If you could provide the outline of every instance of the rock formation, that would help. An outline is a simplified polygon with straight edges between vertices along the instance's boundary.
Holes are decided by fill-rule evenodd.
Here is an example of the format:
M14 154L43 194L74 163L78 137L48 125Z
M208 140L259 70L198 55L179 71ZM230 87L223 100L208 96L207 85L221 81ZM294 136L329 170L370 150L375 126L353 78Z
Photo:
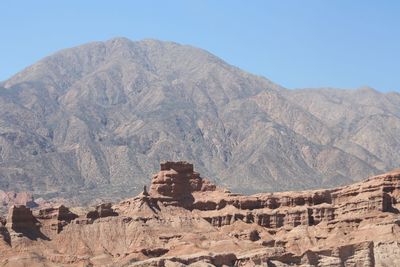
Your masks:
M96 206L95 210L91 211L88 212L86 216L89 219L95 220L96 219L111 216L116 216L119 214L115 212L112 207L112 203L103 203L101 204Z
M77 218L78 216L70 211L67 207L62 205L54 207L38 209L35 215L35 217L38 219L42 226L42 231L48 234L46 235L51 235L51 232L54 231L58 233L62 230L63 226L69 223L73 220Z
M9 210L5 225L9 233L13 233L17 236L23 235L30 239L45 238L45 237L40 231L40 226L38 220L33 215L31 210L23 205L13 205Z
M22 264L77 266L185 266L193 264L197 266L340 266L400 266L400 170L372 177L364 181L350 185L331 189L291 192L264 193L248 196L237 194L216 186L195 172L192 164L185 162L166 162L161 164L161 171L152 178L149 191L145 186L143 192L136 197L124 200L116 204L105 203L78 214L63 206L32 211L24 206L12 206L6 221L0 219L0 230L1 266L17 266Z
M194 192L203 191L213 191L217 187L207 180L200 178L200 174L193 171L193 164L185 162L166 162L161 164L160 172L153 177L149 193L152 198L162 202L165 205L178 205L190 208L193 203L194 199L192 195Z

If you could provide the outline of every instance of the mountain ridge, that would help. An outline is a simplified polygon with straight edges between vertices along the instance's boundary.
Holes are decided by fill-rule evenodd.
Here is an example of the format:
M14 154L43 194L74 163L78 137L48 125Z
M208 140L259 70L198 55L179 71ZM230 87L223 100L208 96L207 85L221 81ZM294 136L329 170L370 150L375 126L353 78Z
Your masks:
M201 172L240 192L270 191L335 186L352 182L356 179L386 171L399 166L400 122L400 97L379 92L316 90L288 90L264 78L242 71L204 50L171 42L148 40L134 42L123 37L103 42L96 42L59 51L32 65L0 84L4 89L0 90L0 189L7 191L32 191L36 196L75 198L84 202L101 196L107 198L120 198L137 192L149 174L157 168L156 163L162 160L188 160L195 162Z

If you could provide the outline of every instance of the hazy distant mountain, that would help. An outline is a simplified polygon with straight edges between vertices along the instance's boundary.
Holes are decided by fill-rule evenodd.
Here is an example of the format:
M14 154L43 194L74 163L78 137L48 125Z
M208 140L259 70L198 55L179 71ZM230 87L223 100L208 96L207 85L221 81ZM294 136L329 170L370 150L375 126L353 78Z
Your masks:
M204 50L169 42L150 40L134 42L122 37L105 42L97 42L61 51L38 62L0 84L0 190L33 190L36 194L49 197L57 195L85 200L97 197L117 198L132 194L148 181L148 176L158 169L159 160L187 160L195 163L196 169L237 191L242 192L324 187L348 183L354 180L400 166L400 95L396 93L383 94L367 88L353 91L328 89L308 90L287 90L264 78L252 75L228 64Z

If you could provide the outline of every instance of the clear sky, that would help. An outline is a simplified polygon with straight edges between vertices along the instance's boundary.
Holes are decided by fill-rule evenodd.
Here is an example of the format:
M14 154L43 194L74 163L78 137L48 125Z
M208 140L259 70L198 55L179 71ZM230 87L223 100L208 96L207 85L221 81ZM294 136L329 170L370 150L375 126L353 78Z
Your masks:
M272 1L198 0L186 1L164 0L154 1L148 0L136 1L66 0L62 1L38 0L33 1L5 0L0 2L0 80L4 80L13 74L43 57L60 49L98 40L105 40L115 37L122 36L135 40L151 38L193 45L208 50L231 64L253 73L261 75L288 88L320 87L355 88L367 85L381 91L400 91L400 1L394 0L375 1L365 0L311 0L293 1L279 0Z

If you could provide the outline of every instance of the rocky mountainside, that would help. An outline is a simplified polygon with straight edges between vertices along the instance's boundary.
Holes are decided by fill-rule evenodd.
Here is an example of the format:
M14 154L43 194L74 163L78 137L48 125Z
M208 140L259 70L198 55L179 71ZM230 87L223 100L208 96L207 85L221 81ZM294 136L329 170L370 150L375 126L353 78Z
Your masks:
M400 170L373 177L358 183L338 188L298 192L263 193L249 196L232 193L226 189L218 187L193 170L193 165L185 162L166 162L161 165L161 171L153 176L149 190L144 189L137 197L124 200L116 204L104 203L89 210L56 206L31 210L23 205L11 207L6 218L0 218L0 266L180 266L301 266L305 267L318 266L334 267L349 266L359 267L372 266L400 266L400 222L399 218L400 198Z
M400 95L396 93L385 94L366 88L353 91L327 89L309 90L287 90L264 78L252 75L232 66L203 50L174 43L149 40L134 42L123 38L92 43L58 52L29 67L0 84L0 189L6 191L32 191L34 195L46 198L58 197L86 202L96 198L115 199L135 194L146 182L143 178L154 172L160 160L191 160L203 174L239 192L276 191L334 186L350 183L361 178L399 167L400 161Z

